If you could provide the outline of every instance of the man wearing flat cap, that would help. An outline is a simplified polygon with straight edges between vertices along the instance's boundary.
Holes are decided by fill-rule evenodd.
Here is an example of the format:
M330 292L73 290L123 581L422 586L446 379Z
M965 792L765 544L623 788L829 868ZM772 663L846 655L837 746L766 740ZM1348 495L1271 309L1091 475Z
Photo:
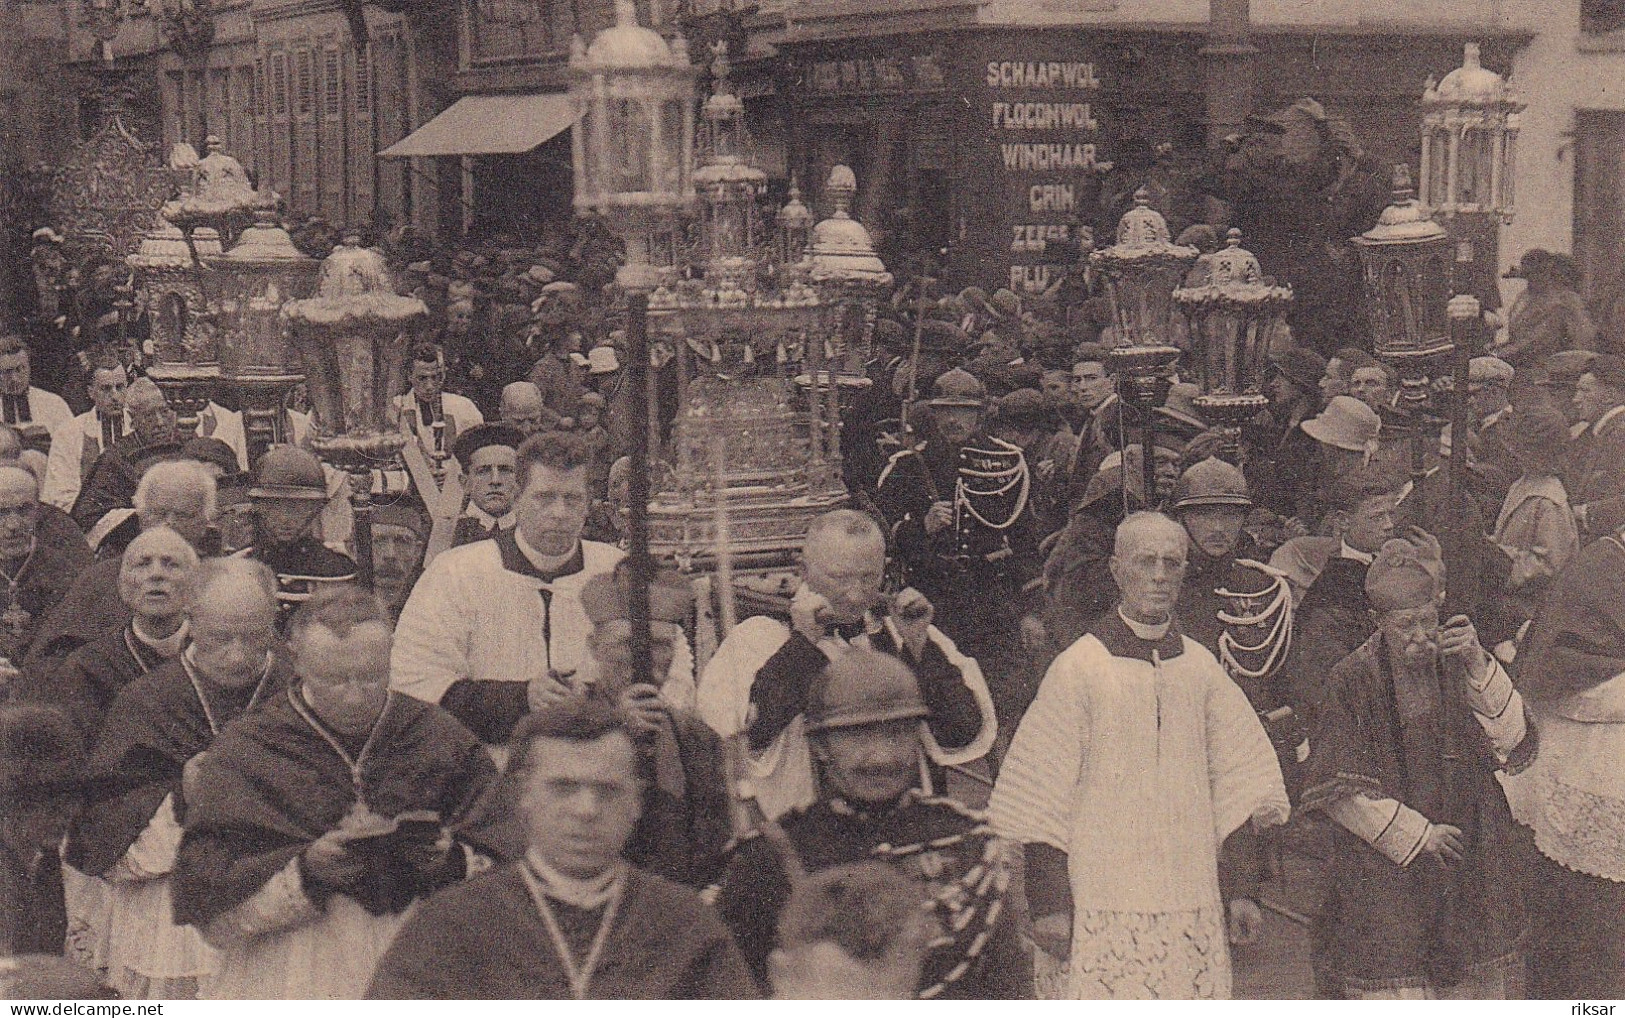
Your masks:
M1507 485L1518 476L1519 468L1511 449L1512 433L1519 427L1512 403L1511 393L1516 375L1513 366L1496 356L1480 356L1470 359L1469 366L1468 405L1472 426L1467 447L1478 464L1493 470L1498 481L1504 479L1505 483L1498 486L1498 495L1505 498Z
M770 957L778 946L778 922L794 891L787 854L809 873L866 860L879 860L922 882L924 901L944 933L930 949L915 993L929 999L1015 999L1031 997L1031 965L1016 932L1008 885L1013 847L996 835L983 815L947 797L920 791L918 783L927 750L922 741L929 711L912 670L903 660L874 650L849 649L830 658L810 691L806 715L813 751L825 780L819 800L782 820L785 845L756 831L742 839L728 867L717 906L763 990L767 990Z
M1597 355L1578 380L1572 402L1577 419L1590 423L1572 442L1567 468L1563 479L1584 541L1612 533L1625 523L1625 358L1614 355Z
M1376 553L1364 584L1378 630L1331 671L1329 695L1313 720L1302 810L1323 812L1336 822L1329 888L1317 921L1313 960L1320 982L1353 999L1512 999L1524 996L1523 940L1527 925L1522 889L1523 859L1497 772L1513 773L1527 765L1536 748L1521 697L1498 662L1485 651L1469 618L1457 614L1441 625L1445 572L1436 541L1391 539Z
M495 537L499 531L511 531L515 525L514 502L516 491L517 448L525 441L525 435L517 428L501 422L477 425L459 435L452 451L463 476L463 484L469 500L456 525L452 546L456 547Z

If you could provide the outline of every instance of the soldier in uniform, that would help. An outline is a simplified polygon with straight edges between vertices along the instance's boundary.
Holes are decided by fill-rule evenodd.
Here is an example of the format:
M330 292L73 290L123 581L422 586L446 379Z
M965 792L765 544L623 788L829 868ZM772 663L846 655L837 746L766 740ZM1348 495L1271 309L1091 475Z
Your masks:
M290 614L322 585L355 581L356 565L347 555L328 548L311 532L328 500L325 476L320 463L311 453L293 446L274 446L261 458L249 496L254 532L253 543L234 554L265 563L277 576L277 597L284 623Z
M916 991L921 998L1008 999L1031 997L1031 968L1007 900L1009 846L994 835L982 815L948 798L922 794L916 787L923 754L921 721L929 714L912 671L902 660L873 650L852 649L831 660L807 705L808 728L825 782L817 803L790 814L770 836L747 835L732 859L716 906L765 991L780 917L792 895L794 879L787 868L811 873L868 859L889 863L923 882L929 903L946 935L929 952Z
M1036 513L1029 509L1030 477L1026 461L1019 447L988 435L984 429L986 389L976 377L957 367L942 374L934 382L924 442L893 454L878 480L875 502L888 523L911 584L937 606L936 623L961 651L981 663L993 697L1000 731L1012 733L1032 694L1031 669L1024 646L1023 636L1039 626L1027 610L1026 584L1038 564Z

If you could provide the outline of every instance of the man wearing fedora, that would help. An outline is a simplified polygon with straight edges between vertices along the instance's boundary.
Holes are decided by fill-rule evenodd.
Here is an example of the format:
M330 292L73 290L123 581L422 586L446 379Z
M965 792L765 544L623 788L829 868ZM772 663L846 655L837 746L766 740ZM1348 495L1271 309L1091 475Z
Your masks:
M1519 369L1530 367L1551 354L1566 350L1595 350L1597 342L1597 330L1578 291L1581 282L1579 270L1571 257L1536 248L1525 253L1518 265L1507 273L1507 278L1525 278L1527 285L1508 311L1507 339L1486 351Z
M1625 357L1599 354L1577 381L1573 402L1577 418L1590 424L1573 439L1564 480L1582 537L1588 540L1615 532L1625 521Z
M980 379L957 367L942 374L933 383L924 442L893 454L880 474L874 501L887 522L911 583L938 607L937 624L964 653L984 663L1001 727L1012 726L1030 698L1030 679L1023 639L1034 643L1037 623L1026 603L1030 600L1024 586L1038 566L1039 519L1031 502L1032 480L1022 449L985 431L986 390Z

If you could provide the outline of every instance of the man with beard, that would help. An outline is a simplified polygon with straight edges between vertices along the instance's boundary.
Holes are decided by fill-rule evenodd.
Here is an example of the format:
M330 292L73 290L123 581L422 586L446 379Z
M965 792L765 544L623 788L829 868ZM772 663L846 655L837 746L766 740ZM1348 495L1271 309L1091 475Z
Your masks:
M62 601L76 578L93 563L84 542L44 542L38 538L40 508L37 476L18 465L0 465L0 578L5 583L0 593L0 654L13 663L21 663L46 614Z
M177 458L183 438L177 425L177 415L157 386L148 379L140 378L131 383L125 397L125 409L131 424L130 433L110 447L97 458L74 503L71 514L87 535L98 534L98 526L109 513L131 507L134 494L146 469L160 460ZM123 515L111 524L123 523Z
M1024 587L1038 566L1036 513L1029 506L1031 479L1022 450L983 431L986 390L976 377L957 367L936 378L929 406L929 429L925 443L894 453L879 479L874 502L889 524L910 581L936 608L935 620L960 651L983 665L1000 722L1009 727L1018 718L1032 695L1026 646L1037 643L1038 624Z
M853 646L896 656L914 668L929 715L923 736L932 784L941 788L948 765L967 764L987 754L996 736L994 706L978 663L962 654L933 623L934 606L912 587L890 596L882 592L887 568L884 534L871 516L847 508L821 515L809 528L802 550L803 580L790 601L788 622L762 614L743 621L726 637L705 669L699 688L699 713L724 739L745 736L745 762L759 806L770 819L812 804L818 796L817 778L806 732L805 705L829 659Z
M130 620L130 609L120 598L119 581L121 562L117 556L96 562L80 572L57 607L46 615L25 660L25 669L39 668L43 675L79 646L120 628ZM135 517L141 531L165 525L180 535L202 558L218 552L218 534L212 529L217 510L217 487L214 479L201 464L190 460L162 460L152 465L142 476L133 497Z
M184 652L143 674L118 691L91 753L88 774L99 789L71 830L65 860L72 869L76 916L94 952L90 960L126 998L159 999L190 998L214 967L214 955L194 928L177 925L171 915L170 879L181 839L186 775L228 724L285 691L290 677L287 664L277 655L275 579L262 564L213 558L187 576L181 596L189 642ZM154 530L138 540L150 543Z
M375 966L414 902L463 877L479 853L496 854L488 826L476 809L498 773L472 734L438 707L388 691L391 626L373 595L352 585L331 585L314 594L294 616L289 635L297 683L221 734L186 787L185 831L172 879L175 921L196 926L219 953L219 967L200 989L200 996L222 999L357 998L365 991Z
M398 617L421 571L428 539L428 526L423 513L409 505L394 503L374 508L372 521L373 589L394 619Z
M1302 809L1323 811L1338 823L1327 898L1315 921L1314 962L1319 979L1354 999L1515 999L1524 996L1523 940L1527 926L1522 890L1524 861L1497 772L1520 770L1534 753L1521 698L1499 663L1482 648L1472 623L1461 614L1440 625L1445 570L1435 545L1397 540L1382 545L1364 583L1377 620L1377 632L1332 670L1326 699L1313 722Z
M321 586L353 582L356 574L355 563L346 555L326 547L313 535L313 529L328 501L325 475L319 462L309 451L286 445L274 447L261 458L249 495L254 527L254 543L234 554L270 565L278 580L278 596L285 618Z
M806 707L807 727L825 784L817 802L784 818L781 829L788 848L761 834L743 840L727 871L717 906L763 990L768 987L769 959L777 948L779 918L794 890L786 858L791 852L808 873L866 860L884 861L921 880L926 901L945 933L929 953L915 993L926 999L1023 999L1031 996L1031 971L1007 897L1011 847L996 837L983 816L948 798L922 793L917 786L923 761L922 722L929 714L911 668L898 658L872 650L850 649L831 657L814 686Z
M119 561L118 587L120 599L131 614L130 622L77 649L56 669L29 669L20 696L54 702L72 718L87 748L94 744L106 712L121 689L179 654L187 635L181 586L188 572L200 563L197 553L179 534L167 527L159 526L139 534Z
M453 455L462 471L469 503L457 521L452 543L455 547L495 537L499 531L510 530L517 524L513 509L516 492L517 449L526 439L520 430L507 424L482 424L460 434L453 448Z
M379 963L367 994L373 999L739 999L753 996L750 976L726 930L694 890L671 883L628 862L624 851L636 828L644 798L635 731L625 715L597 699L570 698L526 716L514 733L514 753L507 783L513 786L526 843L521 858L438 893L412 915Z

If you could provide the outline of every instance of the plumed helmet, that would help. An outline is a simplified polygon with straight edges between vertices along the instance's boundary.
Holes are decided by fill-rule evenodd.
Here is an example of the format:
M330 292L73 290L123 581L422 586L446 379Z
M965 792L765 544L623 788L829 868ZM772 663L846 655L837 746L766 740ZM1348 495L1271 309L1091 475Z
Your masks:
M983 407L987 399L986 387L976 376L961 368L953 368L939 376L934 382L929 405L936 407Z
M927 717L929 713L921 695L917 679L909 666L897 658L871 650L853 649L836 655L813 683L806 707L807 731L815 732Z
M311 453L292 445L276 445L266 452L257 465L255 481L249 492L250 498L308 499L326 501L328 497L326 481L321 464Z
M1229 463L1215 457L1210 457L1191 466L1179 478L1174 487L1170 506L1174 511L1206 507L1235 507L1243 510L1252 508L1253 503L1249 496L1247 482L1241 470Z

